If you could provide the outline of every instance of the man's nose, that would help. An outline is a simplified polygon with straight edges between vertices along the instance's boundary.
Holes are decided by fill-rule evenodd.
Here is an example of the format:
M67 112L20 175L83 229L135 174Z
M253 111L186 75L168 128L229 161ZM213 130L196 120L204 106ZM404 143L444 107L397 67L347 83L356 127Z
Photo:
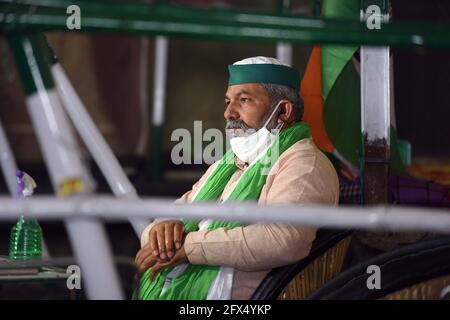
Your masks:
M239 119L239 114L235 107L233 103L229 103L226 109L225 108L224 117L227 120L235 120Z

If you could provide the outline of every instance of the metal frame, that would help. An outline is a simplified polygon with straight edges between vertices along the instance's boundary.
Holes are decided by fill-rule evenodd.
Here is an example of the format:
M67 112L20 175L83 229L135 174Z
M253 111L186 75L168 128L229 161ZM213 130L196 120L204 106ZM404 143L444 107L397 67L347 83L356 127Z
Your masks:
M205 39L251 41L284 41L291 42L407 46L412 47L416 46L450 48L450 24L424 23L392 23L375 32L367 29L364 23L345 21L296 17L288 15L273 15L256 13L185 8L166 5L122 4L104 2L100 4L86 1L58 0L46 0L44 4L37 0L24 0L19 3L11 0L0 0L0 30L7 33L20 32L61 30L66 31L66 6L79 5L83 11L82 32L116 32L151 35L182 36ZM169 201L150 199L139 200L133 196L131 201L97 197L93 198L84 197L63 199L56 199L48 197L36 197L25 202L1 196L0 219L15 219L25 211L27 216L43 219L64 219L69 227L69 233L85 277L89 297L93 299L118 299L123 298L111 257L105 233L98 219L116 218L127 219L131 216L138 218L156 217L209 218L212 211L217 219L266 222L286 222L306 224L328 228L350 228L372 230L406 231L411 230L450 234L450 217L447 211L410 208L400 208L380 207L366 208L275 206L261 206L245 203L176 205Z
M56 81L56 88L62 100L65 109L80 135L106 179L115 196L132 200L138 198L137 192L123 170L120 164L88 113L84 105L71 84L62 67L59 63L55 63L51 68L51 72ZM149 222L148 220L136 219L131 219L130 221L138 238Z
M36 34L10 35L8 39L27 95L26 103L49 173L56 194L61 196L64 183L69 180L75 180L84 184L84 191L69 190L70 195L80 196L91 193L93 190L89 172L82 161L71 126L61 104L60 98L56 90L52 76L41 36ZM64 222L77 259L84 272L85 284L89 298L94 299L123 299L118 274L113 262L112 253L107 240L104 226L97 220L84 217L75 220L65 217ZM26 215L26 211L21 214Z
M287 42L277 42L276 47L276 55L277 59L286 64L291 65L292 65L292 56L293 48L291 43ZM278 10L280 14L287 14L289 13L290 5L290 0L279 0L278 3Z
M35 196L24 202L2 196L0 200L0 220L8 220L16 218L22 212L26 212L26 216L49 220L62 219L69 219L73 221L80 219L100 219L106 221L111 221L125 220L129 217L144 218L157 218L202 219L211 218L211 211L215 219L230 221L269 223L294 223L334 229L355 229L379 231L419 231L450 234L450 216L447 209L429 209L409 207L375 206L368 207L352 206L342 206L336 207L313 205L267 205L263 206L249 202L228 202L220 204L214 202L186 203L175 203L171 200L160 198L148 197L133 201L120 199L110 196L96 196L61 199L45 196ZM88 248L92 249L92 242Z
M17 179L14 173L17 171L17 167L14 155L11 149L5 133L2 124L0 120L0 164L7 187L12 197L14 197L16 193L17 187Z
M363 45L360 49L361 65L361 74L360 78L361 86L361 126L363 142L363 160L361 176L362 176L362 203L367 204L389 203L389 172L390 150L390 128L391 122L390 118L391 108L391 87L390 46L380 46L376 47ZM389 12L388 14L389 1L385 0L379 0L380 7L384 9L380 18L383 24L383 29L389 21ZM362 1L361 17L364 22L367 20L365 6L369 5L370 1Z
M35 30L46 31L69 31L66 26L67 15L66 11L67 5L78 5L82 12L82 24L80 32L110 32L146 35L159 35L219 40L276 42L281 41L312 44L319 43L379 45L418 47L450 48L450 24L424 22L418 23L396 22L385 25L379 30L369 30L364 23L345 20L307 18L290 15L277 15L242 11L199 9L162 4L148 5L103 1L97 4L91 1L47 0L43 3L38 0L25 0L18 2L11 0L0 0L0 29L4 32L31 31Z
M152 170L152 176L155 181L161 180L162 164L161 165L162 147L162 133L165 114L166 90L167 68L168 61L169 39L164 36L157 36L155 39L154 75L153 82L153 101L152 124L151 130L152 136L152 152L151 156Z

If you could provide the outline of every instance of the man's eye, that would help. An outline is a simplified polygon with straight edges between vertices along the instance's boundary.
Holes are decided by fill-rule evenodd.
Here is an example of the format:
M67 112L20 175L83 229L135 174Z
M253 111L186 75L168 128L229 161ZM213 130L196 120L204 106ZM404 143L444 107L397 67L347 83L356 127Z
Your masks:
M240 98L241 103L245 103L249 101L251 99L247 98Z

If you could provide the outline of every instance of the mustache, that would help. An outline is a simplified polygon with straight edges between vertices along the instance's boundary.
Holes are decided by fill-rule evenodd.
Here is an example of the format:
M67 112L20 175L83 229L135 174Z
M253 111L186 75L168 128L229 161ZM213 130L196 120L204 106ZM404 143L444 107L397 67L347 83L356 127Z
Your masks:
M232 129L239 129L246 130L251 129L246 123L240 120L227 120L225 128L225 130Z

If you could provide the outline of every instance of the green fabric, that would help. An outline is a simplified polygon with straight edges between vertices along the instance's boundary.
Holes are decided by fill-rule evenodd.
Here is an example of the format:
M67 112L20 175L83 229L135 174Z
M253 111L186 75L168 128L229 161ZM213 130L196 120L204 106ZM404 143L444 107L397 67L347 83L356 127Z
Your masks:
M284 65L266 64L246 64L242 65L228 65L229 73L229 81L228 86L247 83L267 83L283 85L299 90L300 84L300 76L298 71L293 68Z
M358 46L332 45L322 45L322 90L323 100L326 101L329 93L341 71L358 48ZM324 0L322 10L324 18L329 18L344 19L354 21L360 21L360 0L345 0L341 1L331 0Z
M335 148L343 157L356 166L360 167L360 160L363 156L362 150L363 142L361 135L361 117L360 78L351 60L352 56L359 47L358 46L322 45L322 93L324 101L323 113L325 128ZM325 0L323 4L323 16L327 18L333 18L359 21L361 0L347 0L343 1ZM396 129L391 126L391 171L396 174L405 174L405 169L401 159L397 143Z
M149 277L151 268L145 272L141 279L139 295L134 298L149 300L188 300L192 299L203 300L207 298L209 289L221 266L189 265L183 274L173 279L168 290L160 294L167 276L173 268L169 268L158 274L152 283ZM239 180L237 184L226 201L257 201L270 169L278 158L275 151L278 146L278 155L281 154L298 141L310 137L309 126L305 123L299 122L294 125L281 131L275 141L262 158L249 166ZM220 161L217 166L207 179L193 201L217 201L231 177L237 169L233 152L229 150ZM242 225L238 222L215 220L209 225L208 230L212 230L220 228L233 228ZM183 222L187 233L198 230L199 221L187 220Z
M361 155L361 138L360 79L350 59L347 63L331 89L327 99L324 103L324 114L323 114L326 130L334 146L344 158L353 164L359 167L359 163Z
M392 173L399 175L407 175L407 172L404 164L401 157L400 150L398 143L397 131L395 127L391 126L390 129L390 144L391 142L390 151L390 169Z
M343 157L359 168L361 158L363 154L362 150L363 142L361 134L360 85L360 78L355 69L352 60L348 62L335 82L324 105L324 109L327 110L324 114L324 120L327 131L335 147ZM405 174L405 168L402 161L398 145L396 129L391 125L390 157L391 171L396 174Z

